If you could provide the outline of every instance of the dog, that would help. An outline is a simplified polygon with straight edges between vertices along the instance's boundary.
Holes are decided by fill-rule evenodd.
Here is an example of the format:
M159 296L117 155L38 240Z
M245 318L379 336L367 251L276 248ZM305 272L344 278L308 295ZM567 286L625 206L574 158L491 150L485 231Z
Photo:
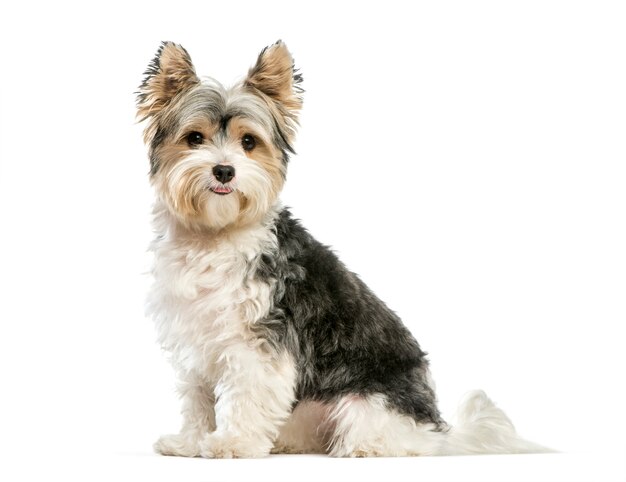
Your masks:
M144 137L150 161L150 180L156 195L154 210L154 281L146 311L154 319L162 347L169 353L179 380L183 420L181 433L160 437L153 449L163 455L216 458L262 457L272 453L324 453L338 457L401 456L542 452L548 450L518 436L508 417L481 391L470 392L460 406L456 426L447 425L440 414L425 352L396 315L324 245L317 241L279 201L302 107L302 77L283 41L264 48L243 81L228 89L212 78L198 78L187 50L172 42L163 42L147 70L137 96L137 116L145 125Z

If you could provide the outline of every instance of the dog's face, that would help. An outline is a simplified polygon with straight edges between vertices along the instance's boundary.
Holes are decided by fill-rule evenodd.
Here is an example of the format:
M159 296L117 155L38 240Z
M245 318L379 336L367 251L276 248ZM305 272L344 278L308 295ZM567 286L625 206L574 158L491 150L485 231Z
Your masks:
M279 42L263 50L244 81L228 89L213 79L198 79L188 53L180 46L169 42L163 44L148 69L138 97L138 117L148 121L145 131L151 165L151 180L160 199L174 216L187 227L217 229L237 225L244 225L261 219L273 205L284 183L288 158L292 148L301 100L300 76L294 70L292 58L284 44Z

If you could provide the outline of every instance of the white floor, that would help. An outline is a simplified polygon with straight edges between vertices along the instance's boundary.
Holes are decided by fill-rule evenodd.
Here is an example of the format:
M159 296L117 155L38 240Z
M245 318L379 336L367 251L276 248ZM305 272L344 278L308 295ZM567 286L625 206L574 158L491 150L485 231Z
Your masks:
M548 482L614 482L626 480L624 458L616 455L564 454L533 455L400 458L358 459L334 459L322 456L304 455L281 455L255 460L223 460L189 459L159 456L149 453L121 453L112 455L55 457L49 460L33 457L28 463L22 462L14 466L3 480L126 481L230 481L286 482L329 481L387 481L454 482L491 482L535 481Z

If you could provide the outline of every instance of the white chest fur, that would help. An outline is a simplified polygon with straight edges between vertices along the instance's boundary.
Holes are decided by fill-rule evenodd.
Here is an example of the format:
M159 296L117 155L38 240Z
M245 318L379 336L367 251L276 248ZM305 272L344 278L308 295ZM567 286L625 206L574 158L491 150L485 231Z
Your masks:
M200 375L208 381L216 382L220 375L220 363L228 354L229 348L244 343L254 345L256 340L250 328L252 324L266 316L271 308L272 286L254 276L259 255L275 246L276 238L269 225L265 224L220 236L201 235L182 232L170 225L166 227L152 245L154 253L154 283L148 299L148 311L156 323L160 344L171 353L175 368L184 372Z

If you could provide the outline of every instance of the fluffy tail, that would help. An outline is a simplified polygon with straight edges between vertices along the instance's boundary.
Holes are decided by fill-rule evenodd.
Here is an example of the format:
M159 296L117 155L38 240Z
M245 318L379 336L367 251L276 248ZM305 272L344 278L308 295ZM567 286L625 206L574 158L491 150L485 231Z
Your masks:
M512 423L505 413L492 402L482 390L476 390L467 394L457 410L456 423L450 430L445 433L445 440L441 448L441 455L497 454L536 453L555 452L553 450L523 439L518 435Z

